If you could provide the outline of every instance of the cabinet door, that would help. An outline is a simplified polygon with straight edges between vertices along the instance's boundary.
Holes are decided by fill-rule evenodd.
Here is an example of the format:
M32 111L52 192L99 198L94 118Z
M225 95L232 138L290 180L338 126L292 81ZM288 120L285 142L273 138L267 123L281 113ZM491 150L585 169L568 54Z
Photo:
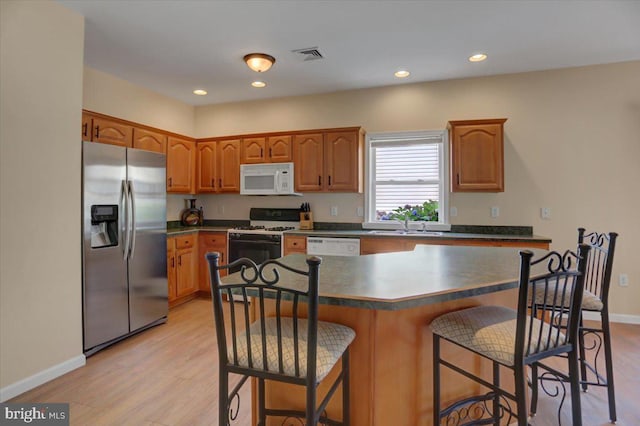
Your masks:
M209 233L211 232L201 232L198 237L199 241L199 290L210 292L210 283L209 264L205 257L206 253L213 252L220 252L219 264L222 265L227 263L227 234L224 232ZM227 275L226 270L220 272L221 277Z
M82 115L81 138L82 141L91 141L92 129L92 116L89 115L83 112Z
M194 293L197 289L197 282L196 277L197 275L195 249L192 248L177 250L176 253L176 261L177 265L176 282L176 293L177 297L188 295Z
M291 236L285 235L284 240L284 255L295 253L299 253L306 254L306 236Z
M217 142L201 142L197 144L197 167L196 192L201 193L209 193L216 192L217 185L216 182L217 178L216 174L217 164Z
M266 140L263 136L262 138L248 138L242 139L241 146L241 164L262 163L266 162Z
M95 117L93 120L93 130L92 141L96 142L116 145L126 147L132 147L132 138L133 130L132 126L125 125L114 121Z
M160 133L137 128L133 128L133 148L156 152L166 154L167 136Z
M292 162L292 136L276 136L267 138L267 148L268 160L273 163L286 162Z
M175 247L173 239L167 239L167 267L168 289L168 298L169 302L174 301L177 297L177 291L176 280L177 268Z
M450 122L451 138L451 186L453 192L504 192L503 129L504 118L498 120L477 120L462 122Z
M305 192L322 191L325 184L323 165L323 135L320 133L316 134L310 134L296 135L294 141L293 149L294 161L294 167L295 189L299 192Z
M223 141L218 141L218 155L219 159L218 166L218 181L219 185L218 190L221 192L240 192L240 140L225 140Z
M187 140L169 137L168 141L167 158L167 192L180 193L194 193L195 167L195 142Z
M330 132L325 134L325 166L327 181L326 187L329 191L346 192L362 192L362 177L361 173L362 153L362 146L359 131L351 131L349 132Z

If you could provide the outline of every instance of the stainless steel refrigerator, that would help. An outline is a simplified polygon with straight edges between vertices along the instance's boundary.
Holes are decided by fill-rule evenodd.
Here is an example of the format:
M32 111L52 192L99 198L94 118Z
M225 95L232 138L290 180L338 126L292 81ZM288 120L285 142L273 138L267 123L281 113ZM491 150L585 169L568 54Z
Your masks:
M167 271L166 262L166 162L163 154L91 142L83 142L83 338L85 355L91 355L101 349L130 335L166 321L168 306Z

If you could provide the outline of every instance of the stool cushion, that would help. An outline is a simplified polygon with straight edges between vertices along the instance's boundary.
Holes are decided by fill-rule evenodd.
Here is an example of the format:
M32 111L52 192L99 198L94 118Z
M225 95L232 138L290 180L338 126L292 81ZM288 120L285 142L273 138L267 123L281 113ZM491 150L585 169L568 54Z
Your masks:
M517 317L517 311L505 307L495 306L481 306L448 313L438 317L430 324L433 333L464 347L479 353L506 366L513 366ZM555 347L559 343L564 345L565 337L555 329L551 331L551 339L547 338L549 334L549 325L534 318L532 329L532 347L531 352L536 352L537 338L542 326L542 337L540 341L540 348L545 348L548 341L551 347ZM529 329L529 320L526 326L527 333Z
M319 321L317 336L316 376L318 383L326 376L340 358L355 337L355 331L346 326L328 322ZM292 318L281 317L282 352L283 372L287 376L300 377L305 377L307 368L307 320L298 318L298 341L299 375L295 371L294 322ZM278 373L279 367L277 328L277 318L265 318L265 324L267 351L267 369L264 368L263 361L261 325L259 320L251 324L250 329L252 365L254 369ZM246 337L246 331L238 334L237 344L238 362L234 363L233 349L232 345L228 345L228 358L230 364L245 367L249 367Z
M562 296L555 296L555 292L551 288L546 291L546 304L550 306L554 305L563 306L569 308L570 306L571 288L567 287L564 296L564 301ZM603 307L603 303L599 297L585 289L583 293L582 304L582 309L592 311L602 311ZM542 305L545 301L545 287L542 285L536 285L534 290L535 294L535 304Z

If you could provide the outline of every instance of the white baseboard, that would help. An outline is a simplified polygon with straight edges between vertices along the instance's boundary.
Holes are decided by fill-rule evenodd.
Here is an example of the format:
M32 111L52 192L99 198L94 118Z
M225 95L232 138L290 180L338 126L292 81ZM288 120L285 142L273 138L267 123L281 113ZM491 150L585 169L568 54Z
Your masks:
M86 357L82 354L39 372L31 376L0 389L0 402L4 402L21 394L38 386L63 375L86 364Z
M609 318L611 322L633 324L640 324L640 316L636 315L620 314L610 313ZM585 320L600 320L600 314L596 312L583 312L583 316Z

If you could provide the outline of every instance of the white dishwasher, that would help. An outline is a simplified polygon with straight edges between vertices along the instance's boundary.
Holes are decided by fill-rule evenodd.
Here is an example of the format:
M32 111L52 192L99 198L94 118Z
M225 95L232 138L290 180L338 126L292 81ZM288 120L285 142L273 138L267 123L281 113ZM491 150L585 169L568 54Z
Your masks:
M317 237L307 237L307 254L320 256L324 255L331 256L360 256L360 240L357 238L339 238Z

